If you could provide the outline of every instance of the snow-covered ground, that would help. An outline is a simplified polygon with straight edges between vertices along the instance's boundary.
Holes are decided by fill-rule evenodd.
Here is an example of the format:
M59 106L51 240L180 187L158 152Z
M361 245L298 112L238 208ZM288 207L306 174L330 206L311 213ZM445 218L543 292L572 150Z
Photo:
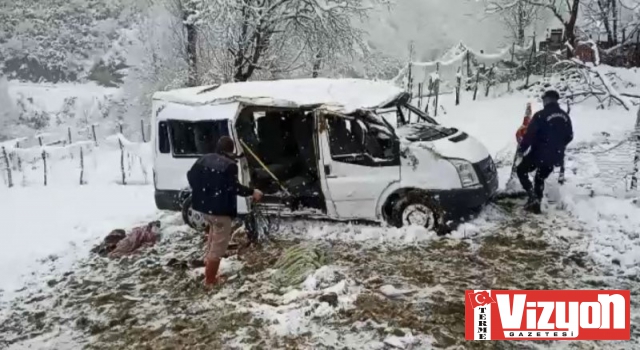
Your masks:
M85 155L86 167L84 177L85 185L79 187L80 171L77 149L73 158L51 159L48 168L48 185L44 187L44 173L41 160L35 159L31 164L23 157L23 171L13 173L15 186L9 189L4 181L0 186L0 224L3 243L0 247L0 297L8 298L25 283L37 279L46 281L46 272L54 266L58 269L66 269L79 258L87 255L89 246L115 228L126 228L152 218L156 215L151 178L146 181L138 163L131 163L138 167L131 170L130 185L123 186L117 182L121 181L120 166L120 151L103 148ZM38 273L36 278L30 273Z
M158 214L154 209L151 185L116 185L119 178L119 151L102 149L93 166L87 186L76 186L78 156L53 163L51 186L39 185L41 171L36 166L27 177L27 187L0 188L0 223L4 244L0 249L0 278L5 295L18 298L0 307L0 346L71 349L90 343L96 348L155 347L180 348L205 344L212 348L235 348L247 345L271 348L360 348L364 349L453 347L464 348L462 293L465 289L562 289L577 288L632 289L632 343L584 344L596 348L634 349L639 347L637 302L640 268L640 208L632 201L638 194L625 191L625 173L631 170L633 158L632 147L627 143L609 151L632 134L636 114L617 107L599 111L589 102L572 107L575 137L567 156L566 171L567 183L559 189L561 200L545 206L545 215L536 218L521 212L522 201L508 200L489 206L479 218L465 224L445 240L421 228L392 229L384 227L312 222L285 222L272 245L224 261L223 269L232 279L214 295L205 295L199 287L200 270L190 264L201 257L202 239L182 224L179 214ZM515 131L521 122L526 102L534 102L534 111L540 107L533 94L518 93L473 102L465 95L460 106L453 106L452 95L442 98L446 113L438 116L440 123L461 128L483 142L500 165L501 186L507 181L515 146ZM85 259L89 246L114 228L126 227L160 217L163 224L163 240L143 257L116 262L98 258ZM285 248L300 241L318 244L331 255L328 264L312 273L304 283L281 290L269 283L274 274L273 265ZM518 344L530 348L566 348L567 344ZM24 281L29 283L27 290L12 293ZM20 273L36 271L35 275L20 280ZM554 184L556 175L550 177L549 186Z
M39 281L43 284L47 279L46 273L52 269L65 270L78 259L87 255L90 245L115 228L124 228L143 222L157 214L154 202L148 145L125 142L128 153L125 159L127 186L120 185L121 180L120 151L112 124L95 126L97 147L92 140L91 123L101 116L107 100L119 90L91 84L39 84L11 81L8 86L9 95L14 101L14 108L23 103L22 111L42 113L50 118L46 133L37 134L32 131L21 135L20 148L11 140L0 142L10 157L13 188L8 188L9 182L4 157L0 167L0 235L4 242L0 247L0 303L11 299L15 290L19 289L27 282ZM45 144L60 140L67 140L70 129L73 144L38 147L37 135L41 135ZM47 161L45 186L45 170L41 154L45 149ZM84 185L79 187L81 177Z

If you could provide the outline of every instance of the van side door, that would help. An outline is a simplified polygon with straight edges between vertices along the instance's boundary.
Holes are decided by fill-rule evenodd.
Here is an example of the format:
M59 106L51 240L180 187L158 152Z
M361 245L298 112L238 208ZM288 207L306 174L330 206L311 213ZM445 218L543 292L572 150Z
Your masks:
M331 113L324 113L319 116L319 136L322 156L321 165L325 191L325 196L335 209L335 216L340 219L367 219L374 220L378 219L376 213L377 201L385 189L394 183L400 181L400 157L397 151L397 139L392 135L380 135L384 127L369 125L361 120Z

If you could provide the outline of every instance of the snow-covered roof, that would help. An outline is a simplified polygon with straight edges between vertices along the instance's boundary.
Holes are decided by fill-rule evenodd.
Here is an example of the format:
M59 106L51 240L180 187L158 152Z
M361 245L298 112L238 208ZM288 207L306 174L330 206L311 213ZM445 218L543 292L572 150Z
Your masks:
M218 86L213 85L159 92L154 93L153 99L181 104L194 105L216 105L239 102L249 104L274 107L298 107L322 105L332 109L347 112L362 108L370 108L377 107L392 101L401 94L403 90L389 83L358 79L331 79L317 78L315 79L300 79L231 83Z

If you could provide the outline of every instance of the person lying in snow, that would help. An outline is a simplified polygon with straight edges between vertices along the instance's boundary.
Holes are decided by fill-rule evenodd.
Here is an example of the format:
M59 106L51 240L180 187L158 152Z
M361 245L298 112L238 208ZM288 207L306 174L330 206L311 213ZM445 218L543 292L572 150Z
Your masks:
M540 205L543 195L545 181L553 171L554 167L559 166L563 163L566 146L573 140L573 132L571 119L565 111L561 109L558 103L560 97L558 92L551 90L544 93L542 97L544 108L533 116L518 147L518 154L524 155L516 170L518 177L523 188L528 193L528 199L525 210L535 213L541 213ZM536 171L533 186L529 177L529 173Z
M234 144L231 138L224 136L218 140L216 147L216 153L207 154L198 159L187 174L188 181L192 191L192 209L203 213L209 225L208 239L205 256L205 287L210 288L219 282L217 275L221 260L227 251L232 234L232 221L237 215L237 196L247 197L252 196L255 201L259 201L263 195L261 191L245 187L238 182L238 167L234 159Z
M128 235L121 229L114 230L107 235L101 244L93 248L91 251L102 256L107 256L111 258L116 258L131 254L143 247L153 246L159 240L160 234L160 227L161 225L159 221L153 221L146 225L133 228Z

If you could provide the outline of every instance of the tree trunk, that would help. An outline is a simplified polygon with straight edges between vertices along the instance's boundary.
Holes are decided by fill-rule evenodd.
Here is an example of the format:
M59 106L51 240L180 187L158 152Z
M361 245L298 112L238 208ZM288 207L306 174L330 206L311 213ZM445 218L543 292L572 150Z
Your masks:
M321 58L320 52L316 53L312 70L312 76L313 78L317 78L319 76L319 72L321 68L322 59Z
M520 46L524 46L525 38L525 24L526 26L525 19L526 15L522 0L518 2L517 17L517 41Z
M529 58L527 64L526 74L525 89L529 87L529 82L532 71L533 60L536 49L536 44L535 37L534 35L532 47Z
M609 45L614 46L614 36L612 32L610 20L610 15L611 9L610 2L618 0L597 0L596 2L598 6L600 13L599 18L602 22L604 26L607 37L607 41Z
M197 68L197 30L195 24L190 23L184 25L187 33L187 45L186 49L188 64L188 78L187 85L190 87L194 87L199 85L198 81Z
M565 31L565 41L569 43L573 47L575 47L576 41L576 33L575 33L577 18L578 20L579 8L580 0L572 0L572 5L570 9L570 15L569 20L564 23ZM567 50L567 57L571 58L575 55L571 50Z
M612 21L613 31L613 45L617 45L618 43L618 22L619 20L618 15L617 4L617 0L611 0Z

